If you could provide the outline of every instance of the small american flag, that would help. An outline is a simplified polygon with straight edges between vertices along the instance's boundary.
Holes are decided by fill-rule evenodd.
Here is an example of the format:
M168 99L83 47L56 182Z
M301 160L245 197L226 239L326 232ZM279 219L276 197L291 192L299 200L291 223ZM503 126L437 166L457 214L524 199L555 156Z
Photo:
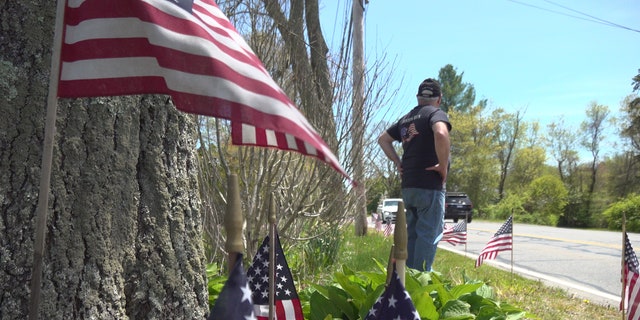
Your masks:
M238 255L234 268L232 269L228 278L216 301L214 306L211 310L208 320L242 320L255 319L254 312L254 308L251 297L251 290L247 283L247 278L244 269L242 259L242 255Z
M395 226L389 219L388 221L387 219L386 226L383 232L384 236L389 236L393 234L394 232Z
M465 244L467 240L467 229L466 220L462 220L453 226L446 226L443 232L442 240L447 242L454 246L458 244Z
M496 258L499 252L504 251L512 250L513 239L512 232L513 223L512 220L512 215L507 220L498 230L482 250L476 262L475 267L479 267L485 259L488 260L492 260Z
M71 98L141 94L169 94L176 106L181 111L231 120L232 142L238 145L251 145L289 150L315 157L327 163L344 176L350 179L328 146L267 72L259 59L213 0L68 0L65 10L65 27L61 53L58 97Z
M640 273L638 260L629 240L627 233L625 232L624 264L623 281L624 281L626 297L624 302L627 309L627 319L633 319L635 320L640 319L639 304L640 306L640 285L638 280Z
M273 275L275 281L275 311L276 319L281 320L304 320L300 301L296 291L292 275L285 258L280 242L276 232L276 243L275 252L276 256L275 275ZM253 293L253 298L257 319L262 320L268 319L269 313L269 263L270 237L267 236L258 250L247 273L250 287Z
M391 281L369 311L364 320L421 320L419 313L417 312L409 294L402 283L396 271L394 263L392 274Z

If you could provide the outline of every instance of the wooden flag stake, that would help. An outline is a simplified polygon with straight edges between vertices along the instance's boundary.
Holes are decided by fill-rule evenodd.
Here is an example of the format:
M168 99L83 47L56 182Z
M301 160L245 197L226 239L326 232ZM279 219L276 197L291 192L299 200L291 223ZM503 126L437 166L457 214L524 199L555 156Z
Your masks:
M394 254L395 249L395 245L392 245L390 251L389 260L388 258L387 272L386 285L387 287L390 283L394 266L395 261Z
M44 137L42 159L41 164L39 194L36 212L36 218L34 243L33 262L30 287L30 299L29 320L37 320L38 314L40 302L43 262L46 233L46 228L48 205L48 198L50 190L50 181L53 152L53 143L55 135L55 128L57 112L57 97L58 81L60 70L60 62L62 37L64 22L65 0L57 0L56 19L54 30L54 37L52 49L50 74Z
M276 225L275 202L273 196L271 196L269 202L269 211L270 233L269 263L269 320L275 319L275 282L276 247Z
M626 214L623 210L622 215L622 245L621 268L621 280L622 284L621 295L621 303L622 319L625 320L626 318L625 314L626 300L625 301L626 295L626 279L624 269L625 271L625 263L626 241Z
M228 263L229 271L233 270L238 254L244 252L244 245L242 239L242 233L243 221L239 188L238 178L236 174L230 174L228 178L227 205L226 214L224 223L227 235L227 238L225 248L228 253Z

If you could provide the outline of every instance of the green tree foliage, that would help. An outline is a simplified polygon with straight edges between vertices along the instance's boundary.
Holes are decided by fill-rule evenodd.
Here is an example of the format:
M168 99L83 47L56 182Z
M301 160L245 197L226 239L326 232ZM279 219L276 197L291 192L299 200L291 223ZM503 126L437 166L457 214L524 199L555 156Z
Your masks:
M558 121L550 123L547 127L547 134L545 138L545 142L548 151L551 156L557 163L557 171L562 181L566 184L570 186L574 184L574 180L576 169L579 159L578 153L576 149L578 138L574 130L566 125L562 116Z
M535 145L534 147L522 148L516 151L515 157L511 166L507 183L509 190L518 193L524 190L531 182L542 174L545 168L546 156L545 150L541 147Z
M440 69L438 79L442 87L442 102L440 108L446 112L453 111L468 112L473 107L476 95L474 87L472 84L462 82L463 72L458 75L456 69L450 64L448 64Z
M496 156L500 164L500 175L498 193L499 200L503 198L506 179L508 174L508 170L515 152L524 133L525 125L522 120L522 115L520 111L513 114L507 113L501 108L496 110L492 114L492 119L493 119L501 124L495 128L495 137L497 146L496 151Z
M377 176L371 178L367 180L366 190L367 200L367 210L369 213L376 212L377 207L385 193L387 188L386 179L382 176Z
M568 192L561 180L556 176L548 175L544 175L531 182L526 191L526 200L524 207L534 218L532 222L548 225L556 225L559 217L563 212L564 207L567 203Z
M615 230L619 230L622 228L623 214L626 218L626 230L629 232L640 232L640 195L636 194L631 194L625 198L611 205L603 214L606 218L608 223L607 225L609 229Z
M620 130L620 135L629 142L631 151L636 157L640 157L640 97L637 95L630 95L625 100L621 109L623 116L621 117ZM636 86L640 85L640 81ZM636 160L640 162L640 159Z
M583 135L582 144L592 155L591 164L590 180L589 180L586 199L586 208L587 212L591 212L591 202L596 185L598 168L600 159L601 144L604 139L604 131L606 122L610 113L609 108L606 106L597 104L596 102L592 102L587 109L586 112L587 119L581 123L581 127Z
M612 157L605 160L601 166L603 167L600 177L604 185L603 188L614 198L622 198L632 193L640 194L640 166L635 156L629 152L624 152L626 153L617 154Z
M483 208L495 199L495 191L498 185L499 164L494 155L495 145L493 137L496 124L494 120L482 116L482 107L475 107L465 113L453 110L448 113L454 128L450 135L451 143L451 168L448 176L447 191L459 191L466 192L477 207Z
M521 221L521 217L528 214L524 207L524 201L526 200L524 196L516 194L508 194L498 203L487 207L487 213L489 218L499 220L503 220L507 218L513 214L517 221Z

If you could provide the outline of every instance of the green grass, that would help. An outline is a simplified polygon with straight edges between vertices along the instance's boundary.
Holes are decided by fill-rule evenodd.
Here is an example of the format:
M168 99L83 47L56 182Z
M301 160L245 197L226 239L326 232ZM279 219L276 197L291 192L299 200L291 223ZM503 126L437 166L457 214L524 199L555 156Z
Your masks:
M621 319L621 313L616 306L605 306L593 303L581 298L573 297L564 290L548 286L539 281L531 280L485 264L481 267L476 269L474 265L475 261L469 258L441 249L437 253L433 268L455 284L463 284L463 274L469 278L482 281L493 287L496 293L495 300L509 303L538 316L541 319L549 320L566 319L578 320L585 319ZM392 237L385 237L371 229L366 237L356 237L352 228L345 228L343 242L337 262L336 268L345 265L353 270L366 271L375 271L377 267L372 260L387 261L389 257L389 252L393 241Z

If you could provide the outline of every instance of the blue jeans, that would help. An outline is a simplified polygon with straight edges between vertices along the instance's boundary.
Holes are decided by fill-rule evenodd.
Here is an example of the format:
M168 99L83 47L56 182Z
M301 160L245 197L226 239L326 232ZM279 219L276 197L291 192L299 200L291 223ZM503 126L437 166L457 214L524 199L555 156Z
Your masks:
M402 194L406 212L408 240L408 257L405 266L422 271L430 271L434 261L437 245L442 237L444 225L444 214L445 194L445 190L437 190L413 188L403 188Z

